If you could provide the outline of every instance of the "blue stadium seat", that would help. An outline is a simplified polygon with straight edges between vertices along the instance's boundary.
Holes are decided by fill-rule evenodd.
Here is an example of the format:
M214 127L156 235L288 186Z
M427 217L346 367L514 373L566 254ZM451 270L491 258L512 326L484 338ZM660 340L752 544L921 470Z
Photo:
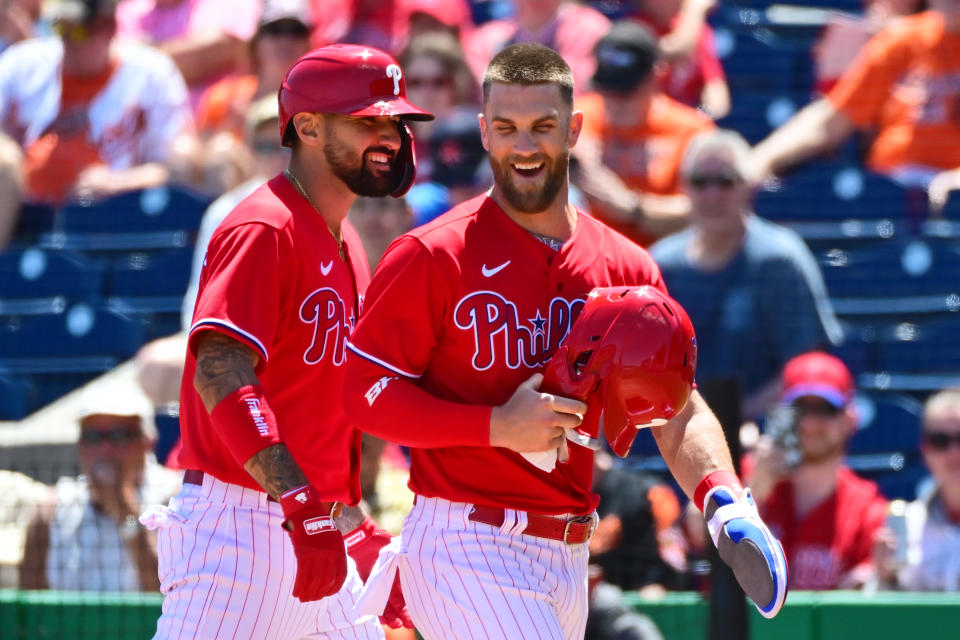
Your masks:
M29 375L15 374L0 370L0 420L18 420L28 415L31 409L31 401L34 394L33 383Z
M10 368L13 361L22 366L25 359L36 362L36 370L44 370L43 363L37 359L54 359L102 356L117 358L129 358L143 344L146 329L143 322L108 310L96 309L88 304L75 304L63 313L17 318L0 325L0 365Z
M115 261L108 274L110 296L141 297L175 296L181 299L188 285L193 255L193 247L186 247L154 252L136 252L125 255Z
M802 97L809 96L813 83L813 67L808 45L788 40L769 28L746 25L731 25L730 28L721 27L716 30L717 52L725 72L732 96L748 91L780 92L790 95Z
M57 217L57 211L51 206L42 204L24 203L21 207L13 233L12 242L19 245L25 245L34 243L40 234L53 232Z
M0 254L0 299L6 300L61 296L74 300L95 300L103 294L103 273L100 264L70 252L48 251L33 247L20 250L10 250Z
M817 256L831 297L856 299L877 298L881 307L886 307L886 313L938 313L960 310L960 243L933 239L909 239L901 238L850 250L833 249ZM874 313L869 303L853 301L850 313ZM838 305L838 312L844 312L843 305ZM884 312L879 307L875 312Z
M180 430L179 415L177 411L168 410L164 410L157 413L155 416L158 438L154 448L157 460L165 462L171 450L180 438Z
M900 323L878 336L877 353L877 370L893 373L933 373L953 375L960 381L960 319L956 318L921 323Z
M848 219L874 220L884 218L895 220L904 220L917 205L911 192L883 175L873 173L851 165L820 164L804 168L785 177L775 190L761 190L757 195L755 206L757 214L776 221L840 221Z
M203 213L209 203L208 199L182 189L164 186L145 190L124 193L105 200L88 203L75 203L66 205L62 210L59 230L68 233L135 233L180 230L196 231Z
M755 144L764 138L777 127L790 118L796 111L804 106L805 100L785 92L767 90L763 91L745 89L733 93L731 97L731 112L718 122L718 126L738 131L750 144Z
M857 432L851 441L849 447L849 454L863 454L893 452L908 454L918 452L922 406L918 400L908 395L892 393L862 392L854 399L859 421Z

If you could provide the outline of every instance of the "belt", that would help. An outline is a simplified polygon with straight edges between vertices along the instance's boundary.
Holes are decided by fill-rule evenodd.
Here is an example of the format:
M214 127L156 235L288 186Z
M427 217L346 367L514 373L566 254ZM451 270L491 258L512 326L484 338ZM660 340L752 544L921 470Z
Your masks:
M184 472L183 483L202 486L205 473L199 470L188 469ZM278 501L267 493L267 500L271 502L276 502Z
M597 519L595 514L565 518L531 513L527 512L527 526L521 533L533 536L561 541L567 544L581 544L589 541L596 528ZM477 505L473 505L468 517L470 521L477 522L497 527L503 526L506 511L502 508Z

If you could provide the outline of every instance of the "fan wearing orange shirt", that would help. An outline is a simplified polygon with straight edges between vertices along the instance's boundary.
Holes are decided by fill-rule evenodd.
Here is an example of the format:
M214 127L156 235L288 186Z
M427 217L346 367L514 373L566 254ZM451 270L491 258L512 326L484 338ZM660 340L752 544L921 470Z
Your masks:
M677 172L687 143L698 132L714 126L707 116L664 95L658 87L659 53L656 37L644 26L632 21L623 21L615 24L609 33L598 42L595 52L597 64L593 85L597 92L579 97L576 107L584 113L584 124L577 156L576 183L587 195L593 213L608 224L640 244L646 244L685 225L690 203L681 191Z
M758 170L757 181L840 144L856 130L873 132L874 136L867 158L868 166L905 183L925 186L940 171L960 167L960 3L956 0L929 0L930 11L906 17L892 23L871 39L853 64L826 97L811 104L757 145L754 152Z

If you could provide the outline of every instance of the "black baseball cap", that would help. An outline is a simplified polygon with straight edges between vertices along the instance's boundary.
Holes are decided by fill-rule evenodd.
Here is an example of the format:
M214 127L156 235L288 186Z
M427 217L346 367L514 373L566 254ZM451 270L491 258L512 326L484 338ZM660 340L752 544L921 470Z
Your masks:
M479 169L486 156L481 140L476 110L458 109L442 118L438 118L430 136L429 147L434 163L431 176L432 180L445 186L469 186L476 183Z
M597 90L622 92L631 91L648 78L660 56L657 38L647 27L635 21L629 20L615 22L609 32L598 41L594 51L596 62L596 70L592 80L593 85Z

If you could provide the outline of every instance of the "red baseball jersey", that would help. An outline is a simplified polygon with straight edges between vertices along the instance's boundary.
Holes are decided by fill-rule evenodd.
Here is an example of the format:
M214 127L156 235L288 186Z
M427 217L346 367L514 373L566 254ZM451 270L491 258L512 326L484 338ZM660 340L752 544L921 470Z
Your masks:
M598 286L650 284L664 289L658 267L644 250L580 210L572 236L557 252L512 221L490 197L480 195L395 241L381 260L369 290L365 310L349 345L346 406L357 426L373 434L411 447L411 490L420 495L550 514L591 512L599 500L592 492L592 451L571 444L571 460L547 474L511 450L489 447L489 423L491 408L508 400L519 384L543 369L578 315L590 290Z
M794 486L789 480L778 483L771 494L761 506L762 516L774 535L782 542L790 568L790 589L835 589L852 569L870 561L872 546L877 529L883 526L887 503L875 483L860 477L847 468L840 468L836 491L802 518L797 518L794 497Z
M208 245L195 308L181 390L182 467L202 470L224 481L262 490L227 450L210 421L209 415L193 385L196 366L196 336L203 331L218 331L247 345L261 356L256 373L276 417L280 437L323 500L355 503L360 499L359 476L360 434L349 423L342 405L345 346L356 321L370 277L368 263L358 235L345 219L341 226L347 261L341 259L335 239L321 216L283 175L276 176L240 203L219 226Z

